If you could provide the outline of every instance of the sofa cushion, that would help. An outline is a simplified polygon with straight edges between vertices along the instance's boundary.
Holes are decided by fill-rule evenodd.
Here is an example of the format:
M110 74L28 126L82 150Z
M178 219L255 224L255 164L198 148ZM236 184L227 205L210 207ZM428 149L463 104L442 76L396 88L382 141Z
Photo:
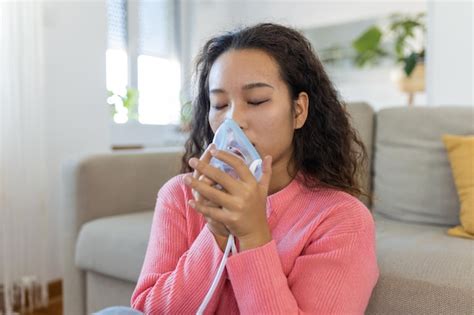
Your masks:
M380 110L376 119L376 134L374 158L374 193L373 210L395 219L412 222L429 223L450 226L459 224L459 202L445 148L442 142L442 134L456 134L461 135L474 133L474 110L470 107L401 107Z
M473 295L474 291L474 242L466 239L454 238L447 235L445 227L436 227L429 225L405 223L375 215L377 250L377 255L380 272L379 280L373 292L367 312L369 314L472 314L474 305Z
M455 236L464 237L474 239L474 136L463 136L443 135L443 141L446 147L454 179L461 205L460 212L460 217L461 225L448 230L448 234Z
M83 225L79 234L76 250L76 265L81 269L92 271L105 275L114 277L118 279L136 282L139 276L143 262L145 254L152 222L153 211L107 217L91 221Z

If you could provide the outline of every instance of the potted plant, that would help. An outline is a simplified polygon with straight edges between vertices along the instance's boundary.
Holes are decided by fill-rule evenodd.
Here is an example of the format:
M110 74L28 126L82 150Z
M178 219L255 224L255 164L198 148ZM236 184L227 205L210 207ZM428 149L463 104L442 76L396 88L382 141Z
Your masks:
M371 26L352 42L352 46L356 51L355 62L357 66L362 67L376 64L384 58L390 58L403 67L392 73L392 78L401 90L409 94L409 104L413 104L414 93L425 90L424 69L425 48L424 39L426 31L424 12L416 15L407 15L395 14L390 16L388 25L384 27L377 25Z
M107 91L108 95L107 102L111 107L112 114L114 119L117 123L125 123L129 120L138 120L138 100L139 94L137 89L130 87L125 87L124 89L118 92L109 90Z
M191 130L191 124L193 112L191 97L186 93L188 92L184 89L180 91L180 120L179 122L178 131L184 133L189 133Z
M190 132L191 128L192 112L192 102L190 101L184 101L181 106L180 113L180 131L185 133Z

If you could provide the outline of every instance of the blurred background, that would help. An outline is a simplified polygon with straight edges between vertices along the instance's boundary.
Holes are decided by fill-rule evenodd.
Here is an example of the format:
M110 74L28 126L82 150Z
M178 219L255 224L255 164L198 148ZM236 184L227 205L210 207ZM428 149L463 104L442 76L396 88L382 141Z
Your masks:
M192 82L193 60L200 48L211 35L260 22L275 22L298 28L308 37L322 60L342 99L348 102L365 101L377 110L395 106L435 106L449 104L473 106L473 24L474 6L472 1L432 1L422 0L400 1L344 1L188 0L69 0L19 1L0 0L0 118L1 126L0 247L0 283L46 284L62 279L61 244L60 231L64 210L61 206L64 197L61 170L66 161L93 154L122 150L151 150L162 147L181 147L186 139L193 91ZM125 186L118 194L127 194L129 188Z

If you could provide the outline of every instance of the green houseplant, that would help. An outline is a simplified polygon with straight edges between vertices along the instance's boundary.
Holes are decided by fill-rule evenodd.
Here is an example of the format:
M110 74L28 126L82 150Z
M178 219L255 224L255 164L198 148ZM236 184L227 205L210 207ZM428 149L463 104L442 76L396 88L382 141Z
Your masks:
M397 63L402 64L405 73L407 77L411 76L417 64L424 62L425 53L424 36L426 32L425 19L425 14L421 13L413 16L397 14L390 16L388 26L384 27L376 24L370 27L352 42L352 46L356 50L355 61L356 65L360 67L376 64L383 58L391 58ZM387 49L387 42L392 44L391 49Z
M395 63L402 66L402 70L396 70L392 72L392 79L398 86L401 91L408 93L408 104L413 106L414 100L414 93L425 90L425 73L424 69L425 47L425 41L424 41L426 30L424 13L420 13L415 15L409 15L395 14L390 16L388 25L384 27L377 24L370 27L351 43L356 52L354 60L357 66L362 67L379 63L379 61L385 58L389 58L395 61Z
M180 111L180 130L183 132L189 132L191 129L192 109L192 103L191 101L187 101L182 104Z
M138 120L138 101L139 93L137 89L131 87L127 87L122 90L124 91L117 92L109 90L107 91L108 95L107 102L111 107L112 114L116 120L117 115L122 116L117 119L121 122L125 122L129 120Z
M192 114L193 114L192 103L189 96L188 97L185 90L181 90L180 95L180 120L178 130L181 132L187 133L190 132L191 128Z

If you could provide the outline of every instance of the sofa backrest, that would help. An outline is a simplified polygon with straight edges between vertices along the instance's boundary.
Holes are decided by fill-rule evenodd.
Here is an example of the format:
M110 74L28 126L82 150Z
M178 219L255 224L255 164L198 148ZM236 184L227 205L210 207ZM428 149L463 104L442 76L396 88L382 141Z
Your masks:
M367 152L367 159L368 157L367 165L363 166L358 170L357 177L359 182L364 190L369 194L371 193L371 176L372 152L373 148L374 116L374 111L371 106L366 103L361 102L357 103L347 103L347 110L351 118L351 123L358 133L360 138L364 144ZM371 199L365 196L361 196L360 199L367 207L371 207Z
M470 135L474 134L474 109L470 107L450 107L400 107L380 110L376 116L376 127L373 172L373 190L374 194L373 211L389 217L403 221L445 225L455 225L459 223L459 203L446 151L441 138L443 134Z
M91 156L80 163L77 170L77 197L78 218L81 223L89 221L98 217L144 211L153 209L156 202L157 194L161 186L174 176L179 173L180 162L183 150L179 148L167 148L151 152L132 152L97 155Z

